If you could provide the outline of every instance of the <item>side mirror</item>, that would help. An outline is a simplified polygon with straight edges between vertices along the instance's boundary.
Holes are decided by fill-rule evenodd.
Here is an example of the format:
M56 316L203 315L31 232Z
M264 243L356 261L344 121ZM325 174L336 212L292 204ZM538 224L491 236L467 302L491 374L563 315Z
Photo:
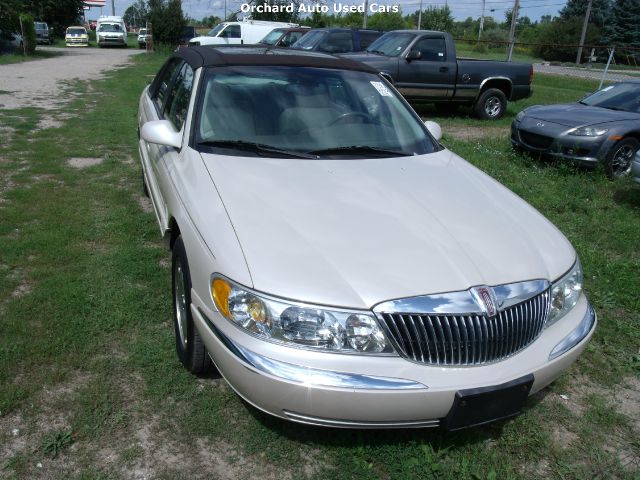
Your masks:
M422 52L419 50L411 50L406 56L406 60L409 62L413 60L418 60L422 58Z
M425 121L425 125L430 133L434 137L436 141L440 141L442 137L442 130L439 124L435 122L426 120L428 121Z
M175 131L171 123L166 120L160 120L156 121L149 121L143 125L140 133L142 139L150 143L172 147L179 149L182 143L182 137L180 133Z

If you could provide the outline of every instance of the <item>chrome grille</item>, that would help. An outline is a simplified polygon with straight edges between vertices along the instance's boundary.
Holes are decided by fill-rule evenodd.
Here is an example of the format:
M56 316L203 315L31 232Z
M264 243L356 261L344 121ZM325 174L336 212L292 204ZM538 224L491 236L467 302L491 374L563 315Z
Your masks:
M523 349L534 341L543 329L550 307L549 289L522 302L504 309L492 318L482 314L420 314L379 312L378 315L387 333L394 341L402 356L416 362L439 365L475 365L497 361L510 356Z

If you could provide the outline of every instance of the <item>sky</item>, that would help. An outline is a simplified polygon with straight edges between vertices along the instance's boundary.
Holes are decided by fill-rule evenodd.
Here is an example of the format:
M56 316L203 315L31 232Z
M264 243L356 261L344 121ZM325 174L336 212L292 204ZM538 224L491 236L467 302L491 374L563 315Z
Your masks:
M199 19L212 15L223 17L225 1L227 6L227 11L238 10L239 5L249 0L182 0L183 11L192 18ZM433 1L423 0L423 8L430 6L449 6L456 20L463 20L470 16L476 18L480 18L483 0L439 0ZM555 16L564 5L567 0L520 0L520 16L528 16L532 21L537 20L543 15L550 15ZM485 15L494 17L499 22L504 21L505 11L513 7L514 0L485 0ZM369 3L377 3L381 5L400 5L405 15L417 10L420 4L420 0L369 0ZM115 4L116 15L122 15L128 6L132 4L135 0L113 0ZM86 14L86 19L97 19L101 14L101 9L93 6ZM345 5L356 5L364 3L364 0L335 0L335 3L341 3ZM111 15L111 0L106 0L107 6L102 9L102 15ZM327 5L331 4L334 0L326 0Z

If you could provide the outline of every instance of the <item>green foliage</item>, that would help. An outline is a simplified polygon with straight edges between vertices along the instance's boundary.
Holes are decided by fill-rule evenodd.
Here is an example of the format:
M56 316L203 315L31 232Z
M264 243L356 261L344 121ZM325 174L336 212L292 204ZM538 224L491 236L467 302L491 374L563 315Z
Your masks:
M53 458L57 457L61 451L73 443L72 431L61 431L52 433L43 438L41 445L42 451Z
M590 16L590 24L597 26L601 32L612 22L612 0L592 0L592 6ZM584 0L568 0L566 4L560 11L560 19L567 20L578 18L583 22L587 9L588 1ZM573 43L577 43L578 37Z
M300 0L263 0L254 2L256 6L264 6L267 11L263 12L252 12L252 18L256 20L263 20L285 22L293 22L297 21L299 15L298 12L298 7L301 2ZM275 7L280 11L274 12L269 10L274 8ZM288 12L286 7L288 7Z
M396 13L376 13L369 16L367 26L369 28L388 31L400 29L411 28L411 24L406 21L401 12Z
M443 7L438 7L430 6L422 12L421 25L420 29L431 30L450 32L454 31L454 19L450 8L446 5ZM411 22L411 26L416 26L417 28L418 22L419 12L415 12L407 18Z
M25 47L25 51L27 55L33 55L35 51L36 47L36 36L34 20L30 15L26 14L22 14L20 17L20 23L21 23L23 39Z
M575 45L579 42L583 21L579 18L575 17L566 20L560 19L554 21L541 27L539 38L544 44L533 46L532 53L537 56L546 60L563 61L574 61L577 52L576 47L566 47L561 45ZM585 40L585 44L593 44L598 42L601 36L601 31L593 25L589 25Z
M611 25L608 29L608 39L616 44L631 47L640 47L640 30L637 25L640 25L640 1L636 0L616 0L614 5ZM633 26L636 28L629 28Z
M203 26L205 26L211 28L213 27L222 21L223 20L219 17L211 15L212 16L205 17L199 22L198 23Z
M134 4L130 5L125 11L123 17L124 21L128 26L145 27L146 23L149 19L149 10L147 2L143 0L137 0Z
M174 46L178 44L183 29L186 25L186 21L183 14L180 0L149 0L149 17L152 24L152 32L154 44Z

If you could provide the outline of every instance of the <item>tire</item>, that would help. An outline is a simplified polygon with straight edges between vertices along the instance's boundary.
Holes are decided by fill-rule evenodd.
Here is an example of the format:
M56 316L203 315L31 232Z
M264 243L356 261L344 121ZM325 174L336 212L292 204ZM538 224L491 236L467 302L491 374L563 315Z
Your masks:
M633 159L640 146L640 141L632 137L628 137L619 141L611 147L606 156L604 162L605 173L610 180L615 180L626 176L630 173Z
M173 319L176 343L176 352L185 369L194 374L201 374L210 370L212 364L203 341L195 327L190 309L191 301L191 286L190 273L185 248L181 236L176 239L172 252L172 287L173 309Z
M505 114L507 106L507 99L505 94L499 89L491 88L482 92L479 97L474 106L474 112L477 117L481 119L495 120L500 118Z

